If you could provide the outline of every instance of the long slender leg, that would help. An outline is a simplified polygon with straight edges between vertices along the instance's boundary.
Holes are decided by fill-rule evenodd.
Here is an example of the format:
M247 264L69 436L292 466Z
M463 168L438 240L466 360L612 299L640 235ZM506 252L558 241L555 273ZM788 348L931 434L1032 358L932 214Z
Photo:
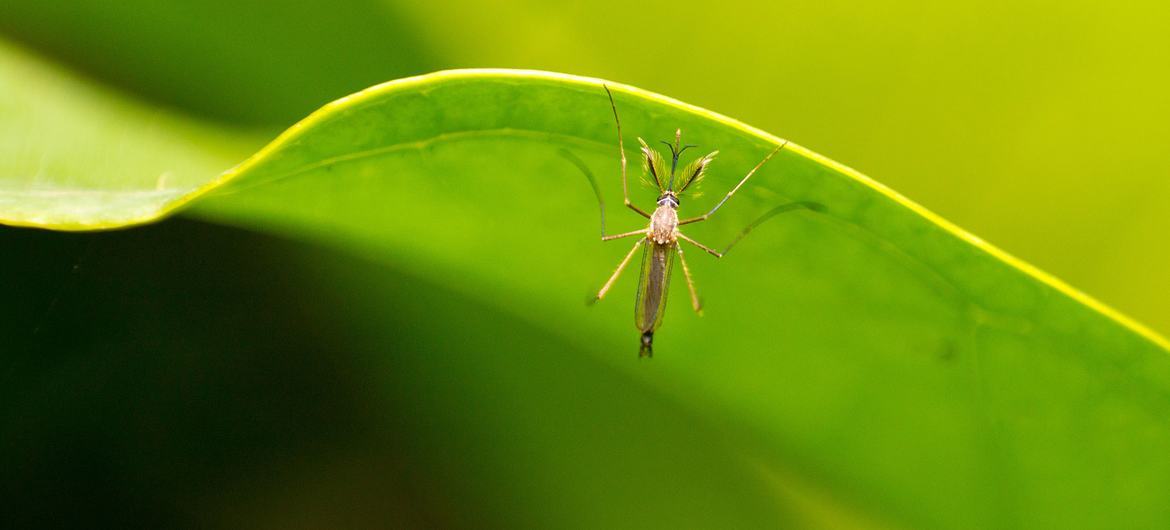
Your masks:
M645 243L646 239L644 238L638 240L627 255L622 260L615 271L595 296L587 301L588 305L594 303L602 299L631 261L636 251Z
M608 241L632 236L637 235L645 235L649 229L642 229L638 230L614 235L603 235L602 241Z
M688 242L716 257L720 258L727 254L727 252L746 236L755 228L775 216L782 213L802 209L819 212L825 211L823 205L811 202L796 202L786 204L773 208L749 224L721 251L716 251L692 239L681 233L677 233L678 238Z
M693 308L697 314L702 315L702 306L691 274L684 257L684 253L680 245L676 245L676 247L690 294Z
M590 183L599 204L601 224L601 236L602 242L638 234L644 234L646 229L614 235L608 235L606 228L606 211L604 201L598 185L595 178L592 173L580 158L571 152L565 149L560 149L559 154L578 167Z
M696 222L705 221L710 217L740 189L753 174L776 154L787 145L788 141L785 141L773 150L744 176L742 180L738 183L709 211L703 215L686 219L680 221L678 225L683 225Z
M615 119L619 143L619 150L621 161L622 182L625 206L633 210L647 219L651 217L648 213L641 209L630 201L629 196L627 180L627 159L624 150L624 145L620 122L612 94L606 85L603 86L609 98Z
M805 209L818 212L824 211L824 207L821 204L809 202L795 202L781 205L770 210L749 224L722 250L721 254L725 255L733 247L746 236L756 227L779 214L801 209Z
M722 253L716 251L694 240L683 234L680 233L676 234L678 238L689 243L710 254L718 258L722 258Z

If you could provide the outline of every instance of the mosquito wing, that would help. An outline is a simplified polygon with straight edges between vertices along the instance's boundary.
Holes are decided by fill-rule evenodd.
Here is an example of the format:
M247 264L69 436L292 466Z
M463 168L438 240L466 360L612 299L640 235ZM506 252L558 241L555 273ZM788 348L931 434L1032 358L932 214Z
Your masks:
M635 324L643 332L653 331L659 327L664 315L671 272L676 251L674 247L677 243L663 245L648 240L643 251L643 257L638 289L636 293L635 314Z

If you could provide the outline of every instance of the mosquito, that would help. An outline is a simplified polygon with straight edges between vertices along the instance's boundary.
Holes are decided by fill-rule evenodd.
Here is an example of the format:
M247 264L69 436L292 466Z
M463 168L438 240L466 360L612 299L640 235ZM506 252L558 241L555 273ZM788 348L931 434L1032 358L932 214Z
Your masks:
M649 221L648 228L610 235L606 230L605 205L595 178L582 161L567 151L562 151L588 178L598 200L601 213L601 240L606 241L641 236L597 293L587 301L592 304L605 296L632 260L639 248L643 249L641 270L635 303L635 325L641 333L639 357L652 357L653 334L660 326L664 316L671 272L676 253L683 271L694 311L701 316L702 306L679 240L684 241L717 258L721 258L754 228L777 214L798 209L821 210L816 203L798 202L785 204L772 209L745 227L726 247L719 251L700 243L680 232L679 226L708 220L766 163L788 144L787 140L772 150L754 167L712 208L702 215L680 219L678 215L681 196L701 181L719 151L715 151L695 159L679 170L679 158L686 150L698 146L681 144L681 129L676 129L673 141L660 141L669 148L671 155L669 169L664 157L639 137L644 168L649 180L658 188L659 194L654 211L649 213L630 201L627 179L627 161L619 116L612 94L607 86L603 85L611 104L618 136L624 205Z

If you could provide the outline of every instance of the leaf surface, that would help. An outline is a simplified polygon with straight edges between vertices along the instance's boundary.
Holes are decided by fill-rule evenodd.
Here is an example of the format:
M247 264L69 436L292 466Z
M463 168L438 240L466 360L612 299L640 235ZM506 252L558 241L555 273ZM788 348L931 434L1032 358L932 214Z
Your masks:
M1170 463L1161 457L1170 443L1170 361L1165 340L1059 282L975 238L861 174L790 142L711 221L683 228L697 240L719 248L756 217L781 204L802 200L823 208L784 214L761 226L720 262L687 247L687 258L707 306L702 319L690 314L680 277L650 363L636 363L637 340L628 305L636 279L631 270L600 305L587 309L580 301L604 280L633 241L598 243L597 210L590 184L558 151L571 150L598 176L612 232L642 228L646 220L622 209L616 138L608 102L599 80L533 71L469 70L444 72L380 85L329 104L225 174L206 171L222 159L175 140L191 133L185 123L133 143L160 146L119 157L89 151L113 141L102 129L83 129L87 151L50 136L25 144L21 156L1 162L0 219L7 223L66 229L112 228L154 221L177 210L200 219L305 240L406 271L542 330L594 360L669 397L742 449L738 456L756 476L743 487L809 514L849 514L850 524L961 527L1107 526L1118 515L1155 526L1170 519L1161 494L1170 484ZM627 86L612 83L631 160L638 160L636 138L667 139L680 127L685 141L719 153L703 181L703 197L683 196L683 215L702 214L781 139L708 111ZM369 289L359 302L372 322L404 301L378 303L386 283L321 271L322 281ZM83 101L77 112L109 112L128 131L143 117L107 101ZM440 311L416 317L428 329L459 328L464 322ZM637 163L631 163L631 195L644 209L653 206L654 192L638 185ZM500 373L537 375L516 355L501 357ZM53 107L45 104L21 122L33 130ZM498 340L522 349L533 343L504 334ZM168 171L183 174L161 190L157 179ZM86 173L96 160L110 160L113 169ZM466 344L454 356L494 347ZM1102 487L1126 476L1126 488Z

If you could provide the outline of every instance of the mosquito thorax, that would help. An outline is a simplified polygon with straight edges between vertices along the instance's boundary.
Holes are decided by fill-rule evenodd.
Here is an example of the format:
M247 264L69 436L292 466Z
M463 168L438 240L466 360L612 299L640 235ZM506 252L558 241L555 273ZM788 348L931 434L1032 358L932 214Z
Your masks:
M677 213L679 203L675 194L666 193L657 202L658 206L651 216L648 238L659 244L668 244L676 241L676 234L679 221Z

